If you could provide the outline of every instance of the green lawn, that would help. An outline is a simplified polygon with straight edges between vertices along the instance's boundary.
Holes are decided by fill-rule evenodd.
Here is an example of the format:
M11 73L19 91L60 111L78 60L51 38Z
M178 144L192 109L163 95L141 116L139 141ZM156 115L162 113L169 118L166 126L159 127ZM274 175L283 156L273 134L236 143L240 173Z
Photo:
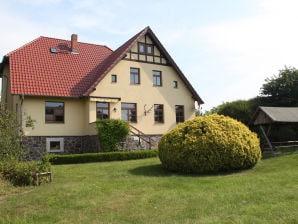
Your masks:
M229 224L234 223L298 223L298 153L260 161L254 169L238 173L219 175L202 176L192 175L181 175L164 171L157 158L119 162L100 163L54 166L54 182L50 184L45 184L38 187L29 187L0 199L0 223L123 223L167 223L171 224L180 223L225 223Z

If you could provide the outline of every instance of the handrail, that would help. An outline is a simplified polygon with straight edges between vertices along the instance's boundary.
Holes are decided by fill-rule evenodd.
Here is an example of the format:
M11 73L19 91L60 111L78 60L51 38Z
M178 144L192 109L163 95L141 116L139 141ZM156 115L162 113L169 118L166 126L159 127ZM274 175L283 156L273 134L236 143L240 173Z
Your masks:
M150 136L149 135L149 140L146 140L148 139L144 136L148 136L140 130L131 125L129 125L130 127L130 132L138 137L139 137L139 142L140 144L140 139L141 139L147 143L148 145L149 143L149 149L151 149L152 142L151 142L152 140Z

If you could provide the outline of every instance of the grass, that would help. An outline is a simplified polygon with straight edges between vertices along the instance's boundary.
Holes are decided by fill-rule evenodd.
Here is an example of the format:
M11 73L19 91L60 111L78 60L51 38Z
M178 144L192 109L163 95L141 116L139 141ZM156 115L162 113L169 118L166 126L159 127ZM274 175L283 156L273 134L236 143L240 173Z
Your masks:
M298 223L298 153L260 161L254 169L236 173L205 176L176 174L163 170L157 158L119 162L81 164L71 165L58 165L53 167L54 173L54 182L36 187L25 188L24 191L8 195L0 201L0 223L118 223L167 223L171 224L180 223L263 223Z

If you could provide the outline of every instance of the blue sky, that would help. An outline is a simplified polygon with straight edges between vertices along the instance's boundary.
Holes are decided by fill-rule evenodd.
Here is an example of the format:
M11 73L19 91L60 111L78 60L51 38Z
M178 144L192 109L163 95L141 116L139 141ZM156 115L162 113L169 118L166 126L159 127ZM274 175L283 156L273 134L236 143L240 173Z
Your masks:
M208 110L224 102L228 102L240 99L247 99L257 96L265 78L270 77L286 66L298 67L298 42L298 30L297 26L298 16L298 1L293 0L162 0L142 1L138 0L11 0L1 2L0 15L1 34L0 39L0 53L1 57L13 50L27 43L40 36L46 36L64 39L69 39L72 33L78 34L79 41L105 45L114 50L135 34L145 27L149 25L175 61L205 102L201 109Z

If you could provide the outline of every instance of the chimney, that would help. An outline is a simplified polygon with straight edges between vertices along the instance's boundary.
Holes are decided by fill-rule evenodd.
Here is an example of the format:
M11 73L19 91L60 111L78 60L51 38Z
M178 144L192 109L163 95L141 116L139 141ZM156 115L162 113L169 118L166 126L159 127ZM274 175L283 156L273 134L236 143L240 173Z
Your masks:
M77 46L78 35L76 34L72 34L71 37L71 49L72 53L78 54L76 53L78 53Z

